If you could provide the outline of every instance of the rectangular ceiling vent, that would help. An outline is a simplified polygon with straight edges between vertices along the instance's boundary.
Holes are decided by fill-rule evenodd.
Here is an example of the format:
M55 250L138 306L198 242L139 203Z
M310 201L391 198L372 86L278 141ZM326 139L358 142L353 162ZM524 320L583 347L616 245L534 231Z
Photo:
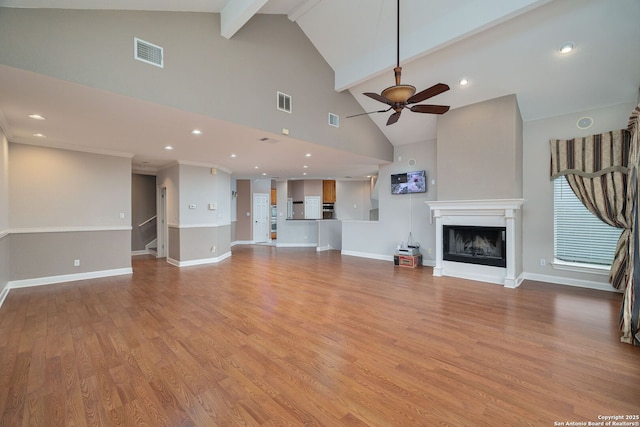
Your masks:
M146 63L163 68L163 48L153 44L137 38L134 38L134 55L135 59L139 60Z
M335 127L339 127L339 116L333 113L328 113L328 124L331 126Z
M279 111L283 111L289 113L293 112L292 111L292 100L291 96L278 91L277 94L277 108Z

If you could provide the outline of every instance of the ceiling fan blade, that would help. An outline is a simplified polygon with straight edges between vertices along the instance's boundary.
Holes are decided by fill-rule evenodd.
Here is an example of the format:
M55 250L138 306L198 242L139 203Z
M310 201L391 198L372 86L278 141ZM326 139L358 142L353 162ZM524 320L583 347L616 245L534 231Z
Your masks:
M419 105L415 105L409 108L413 112L436 114L443 114L447 112L450 108L449 106L437 105L432 105L423 104Z
M439 83L418 93L409 98L406 103L410 104L420 102L449 90L450 88L447 84Z
M388 126L397 122L400 116L401 112L402 111L398 111L398 112L393 113L389 118L386 124Z
M384 110L380 110L368 112L348 116L345 118L351 118L360 116L365 115L376 113L383 113L388 111L391 110L391 106L389 109Z
M392 101L376 93L367 92L363 94L373 99L391 106L393 103Z

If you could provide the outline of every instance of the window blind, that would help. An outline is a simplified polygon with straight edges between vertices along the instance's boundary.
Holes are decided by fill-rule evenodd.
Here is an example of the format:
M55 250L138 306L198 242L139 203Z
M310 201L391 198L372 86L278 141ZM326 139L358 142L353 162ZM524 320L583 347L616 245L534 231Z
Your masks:
M561 176L554 180L554 255L556 259L569 262L603 265L611 265L614 257L617 242L622 231L603 222L590 212L574 194L565 178Z

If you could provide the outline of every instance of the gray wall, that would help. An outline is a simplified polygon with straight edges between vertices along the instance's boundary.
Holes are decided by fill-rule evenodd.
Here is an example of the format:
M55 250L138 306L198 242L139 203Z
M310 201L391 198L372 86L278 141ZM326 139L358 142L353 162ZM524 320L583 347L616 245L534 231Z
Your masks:
M515 95L510 95L499 98L452 110L438 118L437 145L438 177L438 200L466 200L518 198L522 197L522 123Z
M344 117L363 110L348 90L339 93L334 90L334 73L298 26L283 15L256 15L230 40L220 37L220 16L216 14L130 11L104 11L0 8L0 61L4 64L137 98L279 134L283 127L289 129L300 139L384 160L391 160L393 147L379 129L370 121L345 122L338 132L317 117L327 117L327 110ZM135 36L164 48L165 66L162 70L133 59L133 40ZM283 114L275 109L276 90L292 95L293 114Z
M189 164L176 164L158 172L157 178L158 186L167 188L168 233L168 253L169 261L176 264L206 262L229 253L231 244L231 179L229 173L206 166L200 166ZM210 204L215 205L211 209Z
M155 216L157 211L156 200L156 176L152 175L132 174L132 199L131 206L132 214L131 251L140 251L145 250L145 246L157 238L157 221L155 220L149 222L142 226L138 225Z
M9 168L8 141L1 127L0 130L0 299L2 298L3 292L7 285L10 279L10 268L9 231Z
M335 218L347 220L368 220L370 211L372 209L371 190L371 183L368 181L336 181L336 191Z
M379 207L379 221L343 221L342 233L343 237L342 248L343 253L382 259L392 260L396 245L407 240L410 232L414 241L420 243L424 264L433 265L435 257L435 225L430 222L427 200L435 200L439 190L437 184L431 184L437 173L436 156L436 141L432 140L395 147L394 162L380 168L377 184ZM427 176L427 192L419 194L391 195L391 174L425 169ZM415 160L415 164L409 166L409 160Z
M39 279L55 276L131 268L130 252L131 242L130 232L131 176L130 159L18 144L9 144L10 169L9 174L9 216L11 227L11 280ZM80 259L80 267L72 265L75 259Z

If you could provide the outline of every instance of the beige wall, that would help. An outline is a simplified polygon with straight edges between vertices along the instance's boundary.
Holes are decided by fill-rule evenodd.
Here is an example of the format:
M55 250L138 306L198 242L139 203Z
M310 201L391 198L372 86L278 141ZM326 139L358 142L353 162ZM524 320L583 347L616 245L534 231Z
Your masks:
M20 144L9 143L10 173L9 217L12 229L24 229L63 227L129 227L131 223L131 162L129 158L108 156Z
M230 40L220 36L220 16L216 14L157 12L2 8L0 15L0 60L3 64L208 116L218 118L280 135L282 128L288 128L296 138L383 160L391 160L393 147L372 121L358 121L358 125L344 125L338 132L318 117L327 118L327 110L344 117L363 110L348 91L339 93L334 90L334 73L299 27L284 15L256 15ZM164 48L165 66L161 69L133 59L133 40L135 36ZM275 108L277 90L293 96L293 114L284 114Z
M522 123L515 95L511 95L452 110L438 118L437 142L438 182L438 200L462 200L520 198L522 194Z
M252 237L251 204L252 204L251 185L251 180L239 179L237 182L237 196L236 200L237 206L237 220L235 229L236 231L234 241L251 241Z
M57 276L130 269L131 231L131 172L130 159L19 144L9 144L10 169L9 174L9 216L11 228L10 243L11 264L10 269L11 281L33 279L44 279ZM80 266L74 266L74 260L80 260Z

